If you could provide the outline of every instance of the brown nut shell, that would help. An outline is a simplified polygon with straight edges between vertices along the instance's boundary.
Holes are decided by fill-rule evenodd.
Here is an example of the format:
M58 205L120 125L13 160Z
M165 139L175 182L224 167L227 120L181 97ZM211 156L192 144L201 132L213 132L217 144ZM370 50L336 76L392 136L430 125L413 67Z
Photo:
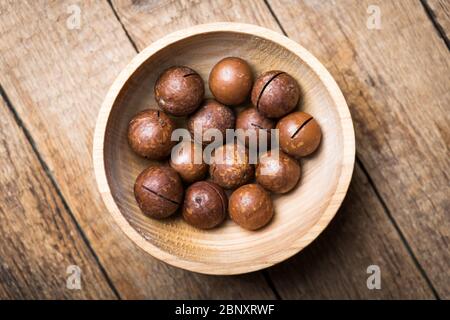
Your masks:
M226 129L233 129L235 124L235 116L233 111L228 107L212 99L207 99L204 103L188 120L187 125L189 131L192 137L195 141L204 145L208 145L215 140L214 137L206 137L205 132L209 129L219 129L224 139L226 134ZM203 135L200 133L203 132Z
M203 180L208 172L208 166L203 160L202 153L203 151L201 145L195 143L190 141L184 141L174 147L171 158L169 162L171 167L179 174L184 182L188 183L192 183L196 181Z
M195 111L201 103L204 97L204 82L198 73L192 69L184 66L176 66L166 69L160 76L155 85L154 91L156 100L161 109L174 116L185 116Z
M209 87L216 100L226 105L237 105L246 101L252 87L253 81L253 77L251 69L247 62L241 58L233 57L227 57L218 62L211 70L209 78Z
M310 115L304 112L294 112L281 119L278 123L276 127L279 131L280 148L286 153L297 158L307 156L314 152L320 144L322 135L320 127L315 119Z
M270 118L280 118L295 109L300 97L300 89L296 80L286 72L275 70L273 71L269 71L258 77L252 89L251 98L252 103L263 116Z
M275 126L274 121L265 117L260 113L254 107L250 107L239 113L236 119L236 129L243 129L245 136L243 141L248 149L249 145L249 141L253 138L259 146L259 131L263 130L267 132L267 147L269 148L271 144L271 131Z
M208 181L200 181L193 184L187 189L183 205L182 214L185 221L195 227L202 229L210 229L215 227L222 223L226 217L227 213L227 208L228 202L227 197L223 189L215 183Z
M231 217L237 224L246 229L251 230L256 230L266 225L272 219L274 212L273 204L269 193L263 189L259 184L248 184L239 188L233 192L229 199L229 212Z
M267 190L276 193L286 193L292 190L297 184L301 176L301 168L298 162L281 151L279 151L278 157L276 157L274 151L269 151L260 156L258 164L256 167L256 181Z
M215 150L210 163L210 170L209 170L212 180L220 186L227 189L234 189L246 183L254 177L254 166L249 163L248 151L241 145L237 143L229 143L219 147Z
M134 187L134 192L137 203L143 213L150 217L158 219L165 218L175 213L182 201L184 192L181 180L175 170L168 166L161 166L153 165L144 170L137 178Z
M148 109L138 113L130 122L128 128L128 142L133 151L144 157L155 160L160 160L165 158L170 155L171 150L175 143L174 141L171 141L171 135L176 126L173 120L167 116L164 112L158 110Z

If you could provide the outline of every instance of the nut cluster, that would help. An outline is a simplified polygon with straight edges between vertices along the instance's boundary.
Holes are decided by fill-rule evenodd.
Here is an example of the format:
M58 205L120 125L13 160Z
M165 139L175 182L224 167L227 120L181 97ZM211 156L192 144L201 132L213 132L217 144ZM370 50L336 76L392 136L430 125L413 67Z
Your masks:
M192 226L203 229L211 229L221 224L229 214L233 221L248 230L255 230L266 226L274 215L274 206L269 192L284 194L294 189L301 178L301 169L299 158L312 154L319 146L321 139L321 130L316 120L305 112L295 111L301 98L301 90L296 80L286 72L277 70L267 71L254 80L251 66L243 59L236 57L228 57L219 61L210 72L208 84L214 99L205 99L204 80L195 70L184 66L171 67L162 72L155 84L154 93L159 109L148 109L140 112L131 119L128 129L128 141L131 148L137 155L154 160L165 160L171 155L168 163L154 164L145 169L136 179L134 192L137 203L142 212L151 218L162 219L172 215L180 209L184 220ZM276 158L272 149L259 156L256 166L250 163L248 149L251 138L261 143L259 132L267 133L267 146L271 146L273 128L278 130L280 152ZM192 139L175 145L170 136L176 127L173 117L187 116L187 126ZM245 135L241 141L228 142L216 147L215 136L205 135L207 129L214 129L225 137L227 129L240 129ZM215 147L209 167L202 158L204 148ZM248 105L250 100L252 105L236 115L231 107ZM228 200L226 189L231 194Z

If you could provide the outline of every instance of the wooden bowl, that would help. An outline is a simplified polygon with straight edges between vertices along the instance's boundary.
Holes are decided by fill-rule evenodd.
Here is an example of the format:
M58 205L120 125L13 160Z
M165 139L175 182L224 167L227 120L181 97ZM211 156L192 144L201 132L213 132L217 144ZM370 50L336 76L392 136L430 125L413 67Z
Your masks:
M335 214L345 196L353 172L355 153L354 131L350 114L342 93L330 74L314 56L297 43L273 31L258 26L234 23L216 23L197 26L173 33L155 42L138 54L120 74L111 87L101 107L95 130L93 156L96 177L101 194L107 207L122 230L142 249L153 256L174 266L205 274L240 274L265 268L284 260L297 253L314 240L328 224ZM215 63L226 56L238 56L249 62L256 76L265 71L276 69L286 71L296 79L302 88L303 97L298 109L312 114L321 126L323 137L320 147L313 155L302 160L302 178L297 188L286 195L273 196L276 213L270 224L258 231L246 231L229 219L218 228L206 231L196 229L186 224L179 215L165 220L154 220L143 215L138 207L133 194L133 186L137 175L151 162L133 154L127 143L127 126L131 118L139 111L146 108L157 108L153 90L156 79L163 70L174 65L185 65L194 69L203 77L207 96L211 97L207 83L210 70ZM185 118L178 118L179 125L183 125Z

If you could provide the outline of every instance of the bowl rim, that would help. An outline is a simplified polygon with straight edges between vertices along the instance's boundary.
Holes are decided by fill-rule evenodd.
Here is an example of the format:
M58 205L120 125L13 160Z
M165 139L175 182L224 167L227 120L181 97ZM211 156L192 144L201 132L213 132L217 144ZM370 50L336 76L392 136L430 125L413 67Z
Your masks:
M351 115L343 94L332 76L316 57L298 43L281 34L266 28L249 24L230 22L219 22L198 25L177 31L169 34L151 44L135 56L131 61L119 74L108 91L99 111L96 123L93 142L93 163L96 181L102 198L107 208L122 231L140 248L154 257L171 265L194 272L215 275L224 275L241 274L264 269L289 258L299 252L313 241L326 227L336 214L347 192L353 172L355 157L355 141L354 130ZM342 129L343 141L343 154L341 166L341 171L336 188L322 214L314 225L300 238L295 240L290 247L271 254L265 257L264 261L237 265L186 260L182 257L171 254L157 247L147 240L133 228L121 212L112 195L106 173L104 157L104 142L109 116L119 94L126 83L138 69L145 62L154 54L167 46L184 39L195 36L218 32L227 32L250 35L274 42L295 54L307 64L325 86L336 106Z

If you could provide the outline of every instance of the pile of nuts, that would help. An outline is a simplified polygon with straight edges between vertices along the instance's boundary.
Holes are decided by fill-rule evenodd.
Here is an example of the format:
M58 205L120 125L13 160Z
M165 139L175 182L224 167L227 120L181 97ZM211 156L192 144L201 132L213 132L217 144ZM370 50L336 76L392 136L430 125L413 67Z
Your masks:
M128 132L129 145L136 154L152 160L165 160L172 154L168 164L151 165L137 177L134 187L135 198L142 212L151 218L160 219L173 215L181 207L182 217L192 226L203 229L214 228L223 222L229 214L232 220L245 229L256 230L266 225L274 216L274 207L269 192L280 194L289 192L297 185L301 175L301 168L298 159L309 155L317 149L321 140L321 130L315 119L307 113L295 111L301 96L300 88L296 80L286 72L274 70L263 73L254 82L251 68L245 60L235 57L221 59L212 69L209 76L209 88L215 99L205 99L204 82L197 72L185 66L176 66L165 70L157 80L154 88L155 98L160 110L148 109L137 114L129 123ZM259 155L256 167L248 162L248 135L240 144L234 141L221 145L215 149L209 167L202 158L203 150L215 140L204 132L208 129L217 129L224 137L227 129L241 129L245 132L267 131L267 140L271 140L271 129L278 129L280 151L277 158L272 156L273 149ZM171 152L176 143L171 136L176 127L175 123L169 115L177 117L188 116L187 126L192 140L179 142L176 152ZM230 106L239 106L247 103L250 96L252 105L236 115ZM234 190L228 198L224 189ZM222 161L216 161L217 154L224 156Z

